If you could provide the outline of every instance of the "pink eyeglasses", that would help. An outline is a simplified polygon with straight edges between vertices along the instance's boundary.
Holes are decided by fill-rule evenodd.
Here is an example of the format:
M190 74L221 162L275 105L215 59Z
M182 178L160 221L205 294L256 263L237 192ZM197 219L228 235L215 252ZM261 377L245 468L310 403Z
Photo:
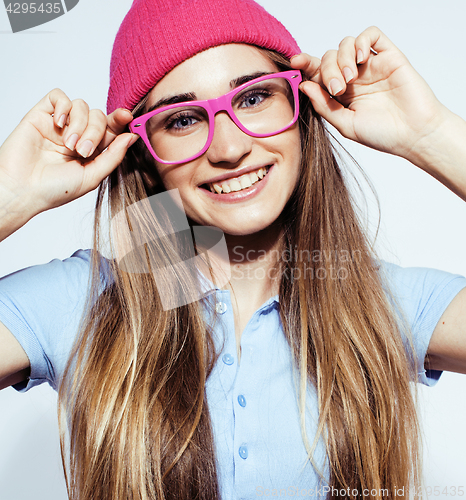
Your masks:
M302 79L300 70L291 70L277 73L268 74L252 80L217 98L198 101L187 100L164 106L166 99L155 109L133 120L129 125L130 130L141 137L156 161L166 164L178 164L190 161L204 154L211 144L214 134L214 118L218 112L225 111L240 130L253 137L269 137L285 131L296 122L299 112L299 97L298 86Z

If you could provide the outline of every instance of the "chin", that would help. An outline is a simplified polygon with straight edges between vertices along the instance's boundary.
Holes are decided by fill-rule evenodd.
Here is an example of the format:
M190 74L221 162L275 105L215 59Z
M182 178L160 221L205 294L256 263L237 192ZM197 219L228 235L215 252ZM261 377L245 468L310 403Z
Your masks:
M277 218L267 218L267 220L258 221L254 221L248 220L226 225L223 224L216 226L220 229L226 234L233 236L245 236L254 234L262 231L274 223Z

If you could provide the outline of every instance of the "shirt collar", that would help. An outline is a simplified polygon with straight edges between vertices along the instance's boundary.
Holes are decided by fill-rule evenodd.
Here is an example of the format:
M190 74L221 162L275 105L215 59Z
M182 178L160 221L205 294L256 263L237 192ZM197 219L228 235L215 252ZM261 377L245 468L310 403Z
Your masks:
M215 293L227 294L229 297L230 293L228 290L223 290L218 287L209 279L205 275L199 271L200 288L202 295L203 293L203 298L207 297ZM270 304L274 303L279 304L279 295L277 294L269 299L260 307L263 308Z

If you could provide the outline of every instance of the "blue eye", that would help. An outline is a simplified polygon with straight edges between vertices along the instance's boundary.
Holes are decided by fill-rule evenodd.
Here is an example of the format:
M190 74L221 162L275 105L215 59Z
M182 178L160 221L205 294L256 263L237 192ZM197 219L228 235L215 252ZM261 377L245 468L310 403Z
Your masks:
M166 125L165 129L175 129L182 130L194 125L200 121L197 118L188 114L181 114L183 115L172 116Z
M251 108L256 107L263 103L270 95L270 93L262 89L255 89L245 94L241 97L241 101L238 107Z

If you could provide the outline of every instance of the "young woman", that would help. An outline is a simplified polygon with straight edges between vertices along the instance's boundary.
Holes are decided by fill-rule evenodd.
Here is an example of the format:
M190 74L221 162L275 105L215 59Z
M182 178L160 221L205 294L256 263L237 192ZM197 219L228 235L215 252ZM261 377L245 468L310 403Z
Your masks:
M26 389L46 380L60 392L64 455L71 498L248 498L269 493L302 491L333 495L346 489L347 496L400 497L419 485L418 429L410 381L435 382L441 370L465 371L464 278L435 271L406 270L378 261L365 239L320 114L350 139L406 158L466 198L463 137L466 123L443 107L398 49L375 27L343 40L338 51L327 52L321 61L302 53L283 26L252 1L162 2L136 0L116 39L112 63L107 116L55 89L33 108L0 149L0 183L5 207L0 231L4 239L37 213L77 198L100 184L96 215L95 249L103 252L99 223L107 189L113 259L102 259L98 253L78 251L72 258L16 273L1 280L1 371L2 385ZM228 263L197 235L196 226L220 228L228 250ZM192 235L172 222L181 207L192 227L197 255L189 253ZM175 204L155 203L162 192L176 190Z

